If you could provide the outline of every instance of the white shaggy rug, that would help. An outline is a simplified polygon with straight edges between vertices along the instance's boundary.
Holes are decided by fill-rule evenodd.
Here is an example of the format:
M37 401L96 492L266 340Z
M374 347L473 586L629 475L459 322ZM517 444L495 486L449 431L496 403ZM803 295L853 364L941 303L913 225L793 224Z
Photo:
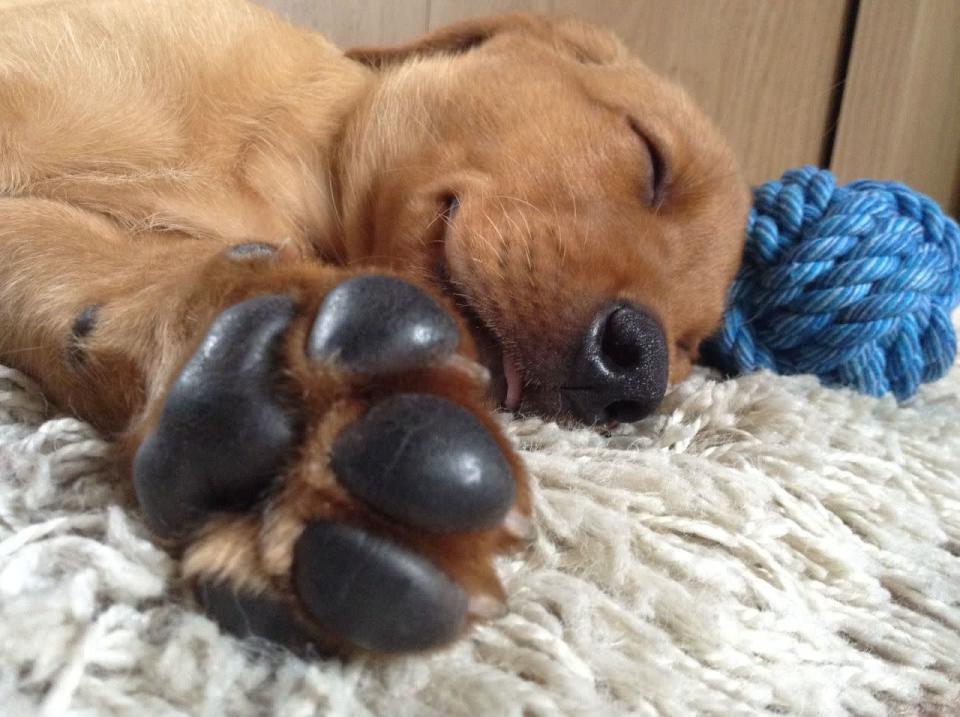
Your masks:
M658 416L607 435L528 420L509 424L534 475L540 537L525 556L502 563L512 613L441 653L380 664L327 662L312 664L222 635L209 620L182 607L172 562L150 543L139 518L110 478L109 447L81 422L49 414L37 387L17 372L0 368L0 713L3 717L133 715L429 716L650 715L960 715L960 368L953 373L905 406L819 387L813 379L757 375L722 383L702 373L672 391Z

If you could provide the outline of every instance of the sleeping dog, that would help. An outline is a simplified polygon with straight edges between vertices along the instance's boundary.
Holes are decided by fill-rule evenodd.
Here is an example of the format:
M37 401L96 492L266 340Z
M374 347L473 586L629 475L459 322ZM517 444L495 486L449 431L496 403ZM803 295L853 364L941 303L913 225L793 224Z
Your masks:
M702 340L715 329L740 258L749 194L730 149L686 94L632 57L614 35L580 21L521 15L466 21L400 46L339 51L318 34L299 29L242 0L13 0L0 5L0 358L34 377L54 402L115 438L140 505L156 538L181 555L183 574L203 608L229 630L268 638L296 650L395 653L441 646L504 608L492 558L529 538L531 503L525 470L492 416L493 407L591 423L637 420L656 408L668 383L685 378Z

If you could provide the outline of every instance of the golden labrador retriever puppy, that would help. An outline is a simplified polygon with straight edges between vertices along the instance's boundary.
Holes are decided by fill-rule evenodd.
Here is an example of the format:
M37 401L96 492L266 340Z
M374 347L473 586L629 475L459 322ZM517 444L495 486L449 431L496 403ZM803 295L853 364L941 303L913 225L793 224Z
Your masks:
M117 438L141 508L156 535L181 555L183 572L201 605L228 630L267 637L299 650L401 652L440 646L502 608L504 596L491 558L527 538L531 507L524 470L491 415L488 398L508 409L591 423L639 419L657 406L668 382L682 379L721 315L725 293L738 265L749 196L730 150L686 94L636 60L612 34L576 20L513 15L461 23L399 47L341 52L322 38L239 0L6 1L0 13L0 360L33 375L56 403Z

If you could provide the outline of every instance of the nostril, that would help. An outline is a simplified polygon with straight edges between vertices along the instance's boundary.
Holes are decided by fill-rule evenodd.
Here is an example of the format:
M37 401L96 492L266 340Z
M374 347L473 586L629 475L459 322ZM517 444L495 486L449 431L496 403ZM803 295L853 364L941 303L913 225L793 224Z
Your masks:
M632 311L626 308L621 308L614 311L607 320L601 339L601 351L606 360L623 369L637 368L641 362L640 337L633 335L637 332L630 330L635 327L636 322L631 315Z

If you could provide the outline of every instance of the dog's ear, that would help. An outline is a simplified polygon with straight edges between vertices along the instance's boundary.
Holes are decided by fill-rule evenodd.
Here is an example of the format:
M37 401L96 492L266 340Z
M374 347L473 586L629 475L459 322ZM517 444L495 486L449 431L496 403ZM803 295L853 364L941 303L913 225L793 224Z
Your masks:
M460 54L478 47L497 37L512 36L534 39L582 62L597 64L609 64L626 56L627 50L613 34L577 19L566 17L549 17L520 13L514 13L484 18L470 19L440 28L408 43L393 46L353 48L346 53L347 57L373 68L380 69L414 58L440 54Z
M503 31L510 20L509 16L467 20L446 26L403 44L388 46L360 47L351 49L346 52L347 57L363 64L377 69L396 64L415 57L423 57L438 54L460 54L481 45L493 36Z

